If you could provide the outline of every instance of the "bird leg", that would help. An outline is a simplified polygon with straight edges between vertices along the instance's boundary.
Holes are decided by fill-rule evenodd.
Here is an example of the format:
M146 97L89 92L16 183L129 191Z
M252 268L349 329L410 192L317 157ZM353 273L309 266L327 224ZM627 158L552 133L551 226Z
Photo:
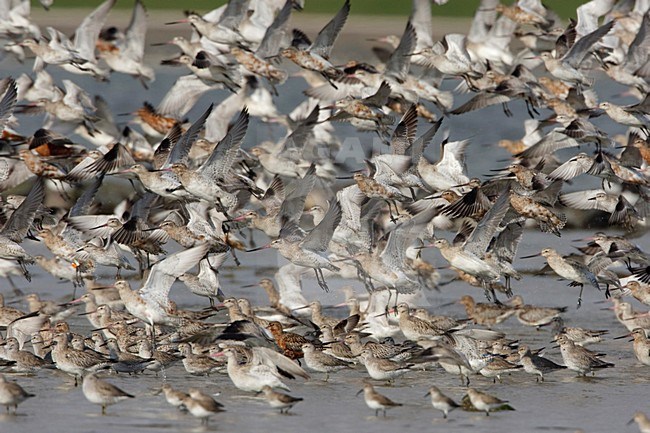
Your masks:
M388 206L389 214L391 222L396 223L397 221L396 217L393 215L390 201L389 200L385 200Z
M28 282L31 282L31 275L27 269L26 266L25 262L21 259L18 259L17 261L22 271L25 278Z
M329 292L329 288L327 285L322 272L323 271L318 268L314 268L315 270L316 277L319 285L325 292Z
M409 187L409 190L411 194L411 198L412 196L413 201L416 201L416 195L414 190L413 187Z
M504 103L506 102L502 103L502 107L504 114L508 117L512 117L512 113L509 108L507 104L508 103Z
M7 275L6 278L11 286L14 294L15 296L19 297L24 295L23 291L19 289L9 275Z
M524 100L526 105L526 108L528 113L531 118L534 118L534 114L532 113L539 114L530 100L528 98Z
M462 74L461 76L462 78L465 82L469 90L473 91L474 92L478 92L481 90L473 84L468 74Z
M494 294L494 290L492 289L490 289L489 285L486 281L482 280L481 283L482 286L484 290L484 294L488 302L492 302L492 298L490 293Z
M577 303L577 308L578 310L581 306L582 300L582 295L584 286L583 284L579 284L580 286L580 291Z

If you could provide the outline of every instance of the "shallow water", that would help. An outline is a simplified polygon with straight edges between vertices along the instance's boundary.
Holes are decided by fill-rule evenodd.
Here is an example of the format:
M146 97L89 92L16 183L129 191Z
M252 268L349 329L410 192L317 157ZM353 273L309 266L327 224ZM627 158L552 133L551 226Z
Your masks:
M55 371L43 371L32 377L13 377L29 391L38 395L19 406L18 416L0 414L0 432L163 432L222 431L253 432L356 431L360 432L429 431L433 429L452 432L565 431L580 429L591 432L634 431L634 427L624 426L636 410L648 410L648 368L636 363L630 342L610 339L626 332L602 302L604 295L586 288L582 309L575 309L578 290L568 287L553 276L536 276L528 274L513 289L529 303L553 306L570 306L564 317L568 324L597 329L610 329L610 338L593 347L608 354L607 360L616 364L615 368L598 372L595 378L577 378L570 371L551 374L544 383L536 383L534 377L521 373L505 377L503 383L493 384L491 379L476 376L471 378L473 386L509 401L516 411L493 413L489 418L480 413L454 411L448 421L430 407L428 398L423 397L429 385L435 384L458 401L465 392L458 379L440 370L411 372L390 387L379 387L379 391L405 406L391 410L386 418L377 417L356 394L367 375L361 367L332 374L329 382L323 382L321 374L314 374L311 381L290 381L291 394L306 399L294 408L291 416L281 416L262 400L236 390L226 375L195 377L186 374L180 363L172 367L159 377L149 374L136 376L112 375L108 380L136 396L135 401L123 402L109 408L107 416L99 416L100 408L88 402L65 374ZM523 103L513 102L514 117L506 119L498 106L450 119L445 123L452 129L452 139L474 138L467 157L471 175L481 176L491 168L504 166L508 154L494 145L501 138L521 138L526 114ZM130 77L114 75L110 84L96 83L88 77L75 77L75 82L105 97L115 113L131 112L145 100L157 103L182 70L166 68L157 70L157 80L147 93ZM256 306L267 302L261 289L241 287L273 274L278 265L284 263L272 250L251 255L241 254L242 266L237 269L230 259L221 270L221 284L228 295L249 297ZM164 380L181 389L195 385L211 393L219 393L218 400L226 406L226 412L213 417L208 427L201 426L199 420L170 408L161 395L154 395ZM433 311L460 318L466 315L459 305L437 308L467 293L482 301L482 292L461 282L453 282L426 295ZM539 252L542 247L553 246L563 253L573 252L569 240L588 236L592 231L564 231L562 239L540 233L534 229L525 233L517 256ZM37 292L46 298L70 299L73 287L56 281L34 266L32 284L14 278L25 292ZM523 327L512 318L495 328L533 347L551 346L551 333ZM344 299L339 287L351 283L358 294L364 291L362 283L334 279L329 294L322 292L314 280L306 280L304 292L306 299L320 299L324 305L335 305ZM302 100L303 81L295 81L283 87L278 103L281 112L287 112ZM206 306L206 302L193 296L177 282L171 294L181 307L198 309ZM281 131L254 122L246 138L246 147L272 132L278 136ZM617 102L633 102L616 97L623 89L610 83L599 89L600 98ZM212 101L219 102L227 95L223 92L213 92L201 99L188 117L192 118ZM372 143L371 134L359 135L351 127L337 126L341 137L359 136L362 144ZM28 134L38 128L41 117L21 118L21 132ZM624 130L603 117L594 122L612 135ZM83 317L71 317L73 331L87 332L91 329ZM27 68L4 60L3 74L16 75ZM542 266L542 259L514 262L517 268L535 269ZM436 252L426 251L426 255L438 266L446 265ZM42 246L26 240L27 251L36 254L42 252ZM548 357L561 362L559 350L548 348ZM101 269L105 282L110 283L111 270ZM68 75L49 68L57 80ZM643 247L649 245L647 235L637 241ZM426 153L431 157L438 155L435 145ZM345 310L328 311L344 318ZM8 283L0 281L4 293L9 292ZM443 281L451 277L449 272L443 271ZM456 83L446 82L445 88L453 88ZM634 308L645 310L633 301ZM457 105L466 97L459 96Z
M266 402L236 389L225 374L202 377L188 376L179 362L159 377L149 374L136 376L110 375L109 381L137 396L134 401L123 402L109 408L107 416L99 416L99 408L84 398L80 388L75 388L70 377L57 371L40 371L36 377L15 377L28 391L38 395L19 406L19 416L7 415L0 417L0 431L133 432L160 431L224 431L269 432L337 431L384 432L406 429L410 431L438 428L444 431L571 431L580 428L590 432L625 431L625 424L636 410L647 410L648 368L636 363L630 342L610 338L627 333L602 302L604 294L585 288L582 309L576 310L577 289L568 287L551 276L527 276L513 287L529 303L553 306L568 306L567 323L594 329L610 329L610 337L593 348L607 354L607 360L616 364L615 368L599 371L595 377L577 378L572 372L562 371L547 376L546 383L537 383L533 376L518 372L503 378L503 383L493 384L491 379L478 376L471 377L472 385L509 401L516 411L494 413L488 418L482 414L457 410L446 421L430 407L428 398L423 397L429 385L434 384L458 401L466 393L458 378L438 369L431 371L414 371L397 380L394 386L386 387L379 383L379 391L405 406L389 410L388 417L375 418L374 412L366 407L362 397L355 396L368 374L360 367L332 374L327 384L320 373L315 373L310 381L287 381L292 394L306 399L294 408L290 416L282 416L267 406ZM213 417L208 427L201 426L199 421L170 407L161 395L154 395L164 380L182 389L195 385L211 393L219 393L217 400L226 406L226 412ZM249 297L255 306L266 303L262 289L239 287L256 282L262 276L272 276L271 268L277 264L273 250L250 257L241 256L244 266L236 269L230 260L224 267L220 277L226 294ZM468 293L481 301L482 291L459 282L451 282L439 291L426 293L432 311L460 318L465 316L461 306L455 305L437 308ZM514 317L495 328L533 347L548 347L547 356L561 364L560 350L551 348L551 330L537 331L520 325ZM520 247L519 256L536 252L543 243L569 252L564 241L587 236L589 232L565 232L562 240L528 230ZM56 282L35 267L32 285L19 281L21 288L39 293L48 298L65 298L71 296L71 287ZM336 289L350 281L331 280L331 293L324 294L313 279L305 282L305 296L331 306L341 302L344 296ZM171 294L181 307L198 309L206 305L176 282ZM84 318L73 316L70 321L73 331L88 332L90 328ZM536 269L543 264L540 258L531 263L518 262L520 268ZM41 246L27 240L29 250L38 251ZM344 309L332 309L327 313L345 316ZM363 285L352 282L358 294L363 292ZM434 262L442 265L441 259L431 252ZM452 276L443 270L443 282Z

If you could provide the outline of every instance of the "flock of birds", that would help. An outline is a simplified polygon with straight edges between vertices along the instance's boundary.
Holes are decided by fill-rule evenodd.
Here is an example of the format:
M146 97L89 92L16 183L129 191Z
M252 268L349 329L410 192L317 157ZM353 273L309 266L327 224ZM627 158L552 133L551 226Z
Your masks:
M204 15L187 11L186 18L167 24L191 26L192 38L172 37L180 54L161 63L188 68L156 107L146 102L121 130L106 101L75 84L75 73L106 81L116 72L134 76L145 89L155 85L155 68L144 63L147 12L138 0L126 30L105 26L115 0L106 0L83 20L72 38L52 27L40 28L30 19L30 1L8 0L1 3L0 38L4 54L25 61L33 55L33 72L0 80L1 178L0 272L29 311L1 304L0 325L6 330L0 353L5 372L42 374L54 368L74 377L88 400L103 407L135 397L101 378L105 370L131 374L162 371L182 365L189 375L227 374L235 388L262 395L272 407L286 413L302 399L286 394L288 378L310 380L308 370L329 376L348 368L368 373L361 394L377 415L399 404L376 391L371 381L391 381L419 370L442 368L468 385L476 374L501 381L503 375L529 373L539 380L566 368L583 376L615 365L584 346L602 341L607 331L564 326L562 316L568 309L528 305L511 281L523 278L512 263L527 229L560 236L568 222L565 212L585 211L584 221L622 229L627 235L598 232L569 257L551 248L540 249L548 269L580 289L579 308L584 285L609 299L639 362L650 367L650 315L634 309L627 296L650 306L650 256L629 239L644 236L649 209L650 119L650 2L593 0L577 8L577 19L564 23L538 0L520 0L507 7L496 0L481 0L468 34L450 34L433 41L431 0L413 0L413 11L401 36L385 36L374 50L378 61L335 64L330 54L354 4L348 0L313 39L288 23L302 4L297 0L234 0ZM523 139L498 143L513 155L508 167L495 169L487 181L472 177L464 159L470 140L450 141L444 119L499 104L508 117L514 104L527 109ZM219 267L256 264L259 249L274 248L287 262L258 284L269 294L270 308L257 307L219 284ZM491 302L479 303L467 294L460 299L468 318L453 318L421 309L427 289L443 290L437 266L422 257L428 247L435 247L462 283L477 287ZM511 317L534 328L553 324L563 364L492 327ZM33 265L74 286L72 301L59 303L21 294L12 277L30 278ZM347 293L348 317L329 317L318 300L306 301L301 288L315 279L325 292L332 277L357 284L361 293ZM456 402L434 385L429 390L432 406L444 415L459 407L486 413L510 407L505 400L471 387L464 402ZM163 380L161 391L168 402L204 420L225 409L202 389L179 390ZM335 126L340 121L369 132L382 147L347 149ZM252 119L287 129L285 138L242 146ZM595 80L619 82L637 102L624 106L598 100ZM279 112L274 102L300 78L306 80L305 98L290 115ZM168 294L176 281L205 300L204 310L181 310ZM34 395L0 375L0 404L13 408ZM611 135L591 123L596 116L606 116L629 131L624 137ZM195 120L185 117L214 88L229 91L227 98L198 108ZM20 132L21 116L45 113L42 129ZM424 151L437 134L442 146L439 161L430 163ZM91 329L69 318L82 303ZM60 67L69 73L59 86L46 71ZM640 411L634 418L642 432L650 432L650 420ZM114 267L116 278L99 283L98 271ZM105 194L116 188L124 199L113 206ZM466 103L454 104L455 95L470 93ZM356 167L346 165L350 156L362 154ZM453 91L443 89L443 79L458 83ZM38 248L49 250L47 258L28 252ZM580 181L597 187L575 189ZM38 377L26 383L37 391ZM27 195L11 195L21 185Z

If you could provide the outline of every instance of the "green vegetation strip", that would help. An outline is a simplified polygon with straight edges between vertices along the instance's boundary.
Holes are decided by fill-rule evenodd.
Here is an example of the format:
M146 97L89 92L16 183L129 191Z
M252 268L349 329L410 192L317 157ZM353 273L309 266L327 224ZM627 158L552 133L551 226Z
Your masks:
M386 15L409 16L411 8L411 1L407 0L352 0L351 13L365 15ZM450 0L447 4L440 6L433 4L432 8L434 16L449 17L464 17L473 15L480 2L479 0ZM343 1L333 0L306 0L305 12L311 13L334 14L340 7ZM575 17L575 8L585 2L578 0L548 0L543 3L564 18ZM95 0L55 0L53 8L89 8L102 3ZM225 3L225 0L193 0L184 4L199 12L206 12ZM183 9L182 3L174 0L143 0L148 9ZM131 8L134 1L127 0L118 0L116 7L121 8ZM33 1L34 7L39 7L37 1ZM502 2L510 5L513 1L503 1Z

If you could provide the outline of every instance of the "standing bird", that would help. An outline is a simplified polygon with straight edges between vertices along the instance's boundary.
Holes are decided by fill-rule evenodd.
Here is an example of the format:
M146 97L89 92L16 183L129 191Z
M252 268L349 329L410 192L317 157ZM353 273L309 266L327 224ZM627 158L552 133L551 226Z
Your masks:
M308 368L318 372L323 372L326 374L325 381L329 380L329 373L343 369L348 368L350 364L333 356L316 349L312 343L304 343L301 347L303 352L304 358Z
M497 409L505 405L508 401L500 399L487 393L481 392L472 388L468 388L467 394L469 398L472 405L477 409L486 413L486 416L489 416L489 412L495 409Z
M633 347L635 355L638 361L646 366L650 366L650 340L647 338L645 329L639 328L634 328L631 333L618 337L614 339L619 339L626 338L631 336L633 339Z
M102 415L106 415L106 407L108 406L129 398L134 398L134 396L126 392L104 380L97 378L96 373L90 373L84 377L83 381L82 390L85 397L92 403L101 405L102 411Z
M444 394L435 386L431 386L425 396L431 396L431 403L434 408L443 412L443 416L445 419L448 417L448 413L457 408L461 406Z
M280 413L288 414L289 411L294 405L303 400L303 398L298 397L294 397L290 395L283 393L275 391L268 385L264 385L261 391L264 395L264 397L267 401L271 407L280 409Z
M0 405L4 405L8 413L10 406L14 406L14 416L16 413L18 404L19 404L31 397L36 395L27 392L19 385L14 382L7 381L4 375L0 374Z
M598 358L598 354L582 347L577 345L562 333L556 340L560 347L562 357L566 366L571 370L578 372L580 376L585 376L589 372L595 373L594 369L603 369L605 368L614 367L614 364L606 362Z
M188 391L188 396L183 399L183 406L194 416L201 419L201 423L207 425L209 421L209 417L214 414L224 411L222 404L216 401L209 395L195 388L190 388Z
M379 393L374 389L373 385L369 383L365 383L362 390L358 391L357 396L363 392L365 401L368 407L375 410L375 416L379 416L379 411L383 411L383 416L386 417L386 410L399 406L403 404L394 402L387 397Z
M538 375L537 381L541 380L543 382L545 373L549 373L561 369L566 369L567 367L559 365L550 360L532 353L527 345L521 345L518 350L518 353L520 357L520 363L527 373Z

